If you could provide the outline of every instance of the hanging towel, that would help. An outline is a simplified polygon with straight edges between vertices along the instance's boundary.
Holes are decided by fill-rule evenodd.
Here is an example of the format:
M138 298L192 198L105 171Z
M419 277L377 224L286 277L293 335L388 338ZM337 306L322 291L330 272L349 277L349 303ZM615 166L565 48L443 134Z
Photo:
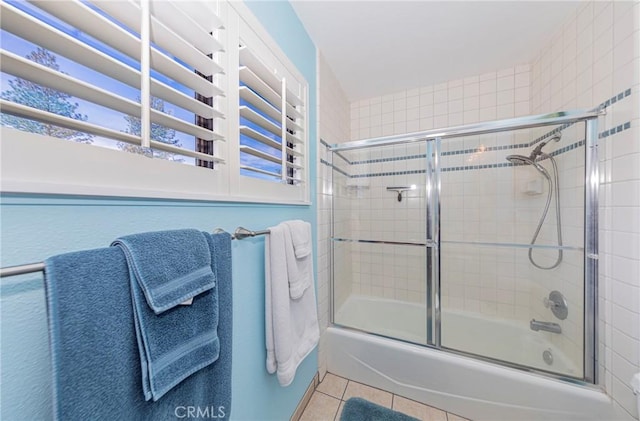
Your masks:
M214 287L215 277L212 270L210 247L204 234L196 230L177 230L137 234L119 238L111 245L121 247L128 261L136 334L140 355L144 398L157 401L169 390L190 375L217 360L219 352L219 342L217 334L218 315L217 292ZM178 305L193 297L192 305L182 306ZM197 295L209 289L213 293L202 296Z
M135 331L127 263L121 248L115 247L59 255L46 260L46 289L53 378L54 420L101 420L128 419L156 421L177 420L176 410L187 405L207 409L220 420L228 420L231 412L232 318L231 239L228 233L205 235L211 249L219 306L218 335L220 343L220 353L217 361L190 376L169 391L158 402L146 401L142 393L140 360ZM213 292L209 290L197 297L194 302Z
M297 299L301 297L306 289L312 284L313 278L312 270L313 270L311 249L311 225L307 222L299 220L288 221L283 223L289 234L285 239L287 242L285 249L289 283L289 291L292 299ZM289 245L289 236L291 239L291 245Z
M265 247L265 320L267 359L266 364L268 373L276 373L280 385L287 386L293 381L297 367L314 348L318 344L319 335L315 291L312 278L310 287L305 290L300 298L296 299L291 298L289 290L289 281L288 260L295 259L290 231L285 223L269 229L270 233L267 237ZM309 274L313 278L313 272L311 267Z
M129 263L130 271L140 287L149 306L157 315L189 299L202 292L213 288L215 284L215 278L211 269L211 258L208 245L203 233L194 229L151 232L126 236L119 238L111 244L122 247Z
M290 231L296 258L301 259L310 255L312 251L312 247L311 226L308 222L300 220L285 221Z

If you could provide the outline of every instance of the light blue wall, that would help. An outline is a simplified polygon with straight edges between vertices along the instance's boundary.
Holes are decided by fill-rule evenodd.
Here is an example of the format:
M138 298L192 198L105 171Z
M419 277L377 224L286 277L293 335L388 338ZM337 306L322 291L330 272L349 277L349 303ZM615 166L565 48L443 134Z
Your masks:
M107 246L116 237L136 232L191 227L210 231L217 227L230 231L240 225L257 229L274 225L286 219L304 219L312 222L315 238L316 232L316 206L284 206L170 201L4 195L0 207L0 265L5 266L41 261L51 255L72 251ZM267 374L265 369L264 310L264 237L233 242L234 316L233 393L232 420L283 420L289 418L317 370L317 356L315 350L301 365L292 386L281 388L275 377ZM51 418L50 371L45 302L42 278L38 274L2 279L0 291L1 365L0 420L46 420ZM309 82L310 179L315 180L316 122L316 83L315 48L289 4L277 1L269 6L250 4L251 8ZM311 197L315 198L315 182L310 182Z

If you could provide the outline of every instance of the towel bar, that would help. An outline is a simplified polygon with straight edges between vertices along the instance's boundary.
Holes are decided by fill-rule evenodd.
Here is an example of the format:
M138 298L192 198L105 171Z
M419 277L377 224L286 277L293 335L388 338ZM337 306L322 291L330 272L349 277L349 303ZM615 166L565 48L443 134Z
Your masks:
M251 237L268 234L270 233L270 230L251 231L243 227L238 227L234 232L233 236L232 234L232 239L236 239L240 240Z
M5 267L0 269L0 278L14 276L18 275L38 272L43 271L45 267L43 261L38 263L34 263L16 266Z
M0 278L14 276L31 273L41 272L45 270L44 262L39 262L37 263L31 263L22 265L12 266L0 268ZM269 234L269 230L252 231L242 227L238 227L234 232L231 238L234 239L241 240L246 238Z

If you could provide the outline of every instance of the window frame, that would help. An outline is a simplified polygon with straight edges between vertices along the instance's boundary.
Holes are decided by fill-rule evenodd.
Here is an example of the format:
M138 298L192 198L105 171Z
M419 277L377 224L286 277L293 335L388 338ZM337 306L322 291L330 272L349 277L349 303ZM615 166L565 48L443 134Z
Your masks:
M218 130L227 140L216 142L217 154L226 161L209 168L150 158L122 151L68 141L6 127L1 128L0 156L1 176L0 189L2 193L71 195L236 202L296 205L310 205L310 174L309 92L308 83L249 9L243 2L218 1L220 17L225 24L224 34L220 41L226 46L219 62L224 68L226 74L217 76L226 93L226 98L217 98L219 109L227 119L217 120ZM239 147L240 142L238 108L239 101L238 78L238 52L237 43L241 25L246 25L260 38L270 51L304 87L304 171L306 181L299 186L277 183L240 176Z
M294 80L300 85L301 91L299 95L304 103L303 113L303 147L302 151L305 181L299 185L282 184L270 181L240 175L239 147L240 141L238 108L239 102L239 74L237 70L239 61L239 50L235 44L232 50L226 51L230 66L235 66L236 71L228 72L234 77L229 82L229 92L236 96L229 104L235 104L236 109L227 113L227 120L233 129L229 134L228 147L235 152L226 156L227 161L237 168L230 176L232 185L236 186L236 190L244 195L256 198L259 197L267 201L269 197L280 197L283 201L309 203L311 177L309 163L310 146L309 121L309 85L305 78L254 16L243 2L231 2L232 7L237 11L237 20L231 19L227 34L237 40L242 40L247 43L260 60L266 65L275 69L278 76ZM261 44L266 45L266 51L256 51L255 46Z

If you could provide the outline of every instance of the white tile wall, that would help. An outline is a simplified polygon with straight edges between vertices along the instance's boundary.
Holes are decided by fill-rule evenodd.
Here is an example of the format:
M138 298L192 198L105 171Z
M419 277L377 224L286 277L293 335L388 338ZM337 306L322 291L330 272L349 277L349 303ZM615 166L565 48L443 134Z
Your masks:
M354 240L367 240L421 243L425 241L425 144L379 147L353 151L343 151L340 155L350 162L334 157L338 166L346 170L352 178L343 178L334 184L334 203L344 214L346 223L335 229L334 236ZM426 281L424 269L424 250L413 246L393 246L373 244L351 244L351 272L344 271L336 279L336 284L351 283L350 291L356 294L394 299L425 304ZM415 190L404 192L401 201L397 201L397 192L388 191L386 187L408 186L415 185ZM337 293L337 303L344 301L344 297ZM396 174L408 171L414 172L410 174Z
M317 182L318 202L318 269L318 306L320 327L322 334L329 323L330 317L330 289L329 285L330 275L330 248L329 239L331 227L332 190L331 183L331 168L320 161L327 161L329 157L326 148L322 143L318 141L318 178ZM349 109L349 103L340 85L321 53L318 58L319 138L330 144L343 142L349 139L350 130ZM326 362L324 340L322 335L318 354L320 378L324 376L326 369ZM344 296L349 292L342 292Z
M529 91L530 71L528 63L485 74L399 92L385 96L371 98L351 103L351 140L410 132L517 116L529 114Z
M359 190L359 186L355 186L349 183L348 178L342 173L338 171L334 171L332 175L332 200L334 210L333 214L334 236L337 238L351 238L352 225L351 220L353 194L358 195ZM336 242L333 244L334 250L333 259L334 287L334 304L337 312L352 292L352 285L353 269L355 264L354 251L354 245L347 242ZM344 170L348 169L346 163L342 161L339 156L331 156L334 167Z
M525 327L531 318L559 322L566 335L556 335L539 332L557 346L578 367L582 366L582 336L577 334L582 328L582 253L565 251L562 263L558 268L548 271L535 268L528 260L528 248L483 247L444 243L441 254L441 274L442 304L444 309L461 310L514 321ZM441 218L441 241L529 244L536 229L549 191L547 180L532 167L487 168L445 171L454 167L506 163L505 155L516 154L529 155L533 146L521 147L537 137L535 131L526 131L462 138L449 141L441 160L442 167ZM557 155L561 201L563 244L581 247L583 242L582 208L584 179L582 166L584 147ZM557 321L543 305L543 298L555 289L563 291L567 297L571 311L567 320ZM554 198L536 244L557 245L555 202ZM550 266L557 260L557 251L534 250L532 254L536 262L543 266ZM543 150L550 152L581 139L574 129L563 130L563 141L549 146ZM532 182L539 184L540 194L525 193L525 186ZM493 146L514 145L510 150L492 150ZM546 161L542 163L553 176L551 163ZM466 153L451 155L452 151L459 151L467 149ZM547 133L554 128L546 128L543 133Z
M600 371L603 386L613 398L622 417L637 418L635 399L628 384L631 375L640 368L640 221L640 166L640 6L638 1L604 1L584 3L573 13L531 63L489 73L354 102L349 105L334 78L321 59L321 136L330 143L340 141L326 137L345 138L345 130L352 140L566 109L591 108L630 88L631 94L607 106L607 115L601 119L600 131L618 130L600 141L601 170L600 245ZM451 254L450 269L461 273L451 279L479 280L479 284L450 282L449 291L443 291L443 303L470 311L519 318L549 316L540 299L552 288L562 288L576 314L580 314L580 289L571 284L581 277L580 256L565 254L565 264L550 277L534 274L525 253L510 255L492 253L493 261L479 251L460 250ZM505 178L504 169L482 169L466 176L457 172L443 173L450 181L450 195L442 198L448 202L449 235L467 239L493 236L498 240L526 241L539 216L540 197L523 198L520 185L536 175L530 168L517 170ZM342 192L343 208L337 225L348 235L400 236L407 233L407 225L391 226L397 210L404 217L415 210L386 208L387 201L377 189L386 183L385 177L372 177L368 187L354 186ZM338 294L344 299L351 291L409 300L409 279L403 279L404 269L397 276L366 247L344 248L353 259L341 263L343 271L357 275ZM580 242L582 229L579 222L582 174L580 151L571 151L559 157L564 242ZM524 142L519 138L472 138L442 148L479 149L475 152L447 157L452 166L501 162L507 153L528 153L529 148L486 153L482 147ZM549 337L568 354L580 353L580 320L570 319L563 323L564 338ZM554 233L552 223L541 233L541 239L552 241ZM578 139L579 131L567 130L559 147L564 146L567 138ZM381 163L398 171L406 168L407 162ZM393 281L374 279L377 273L386 271ZM331 187L321 181L320 195L328 195ZM421 266L405 268L408 273L425 273ZM487 218L483 208L494 208L495 218ZM327 78L333 94L322 95L327 86L322 79ZM319 212L330 209L324 201L320 198ZM328 223L327 213L319 215L319 224ZM511 197L514 209L504 209ZM328 246L320 235L321 249ZM553 209L547 218L555 218Z
M399 134L407 132L529 114L529 99L530 69L526 64L485 74L351 103L351 131L352 139L383 135ZM491 238L483 241L496 241L496 232L505 241L513 241L515 217L509 227L501 222L505 212L496 213L495 209L512 202L514 192L512 172L505 169L484 169L472 171L443 172L443 239L477 241L491 233ZM501 271L495 272L496 265L486 265L487 260L477 254L486 250L453 250L449 253L443 253L443 273L447 273L442 293L443 305L453 309L482 312L488 315L516 316L516 296L523 300L517 293L515 283L508 284L504 279L514 279L515 255L500 263ZM488 147L528 142L532 137L529 133L469 137L443 143L443 152L474 148L474 153L450 155L443 158L442 167L502 163L507 153L519 153L514 149L507 151L486 151ZM378 214L377 232L358 231L359 236L372 236L376 239L407 239L404 230L396 230L392 222L406 220L406 212L387 198L379 201L365 199L358 204ZM416 261L415 265L405 268L414 278L420 275L420 287L405 292L406 280L396 284L396 291L387 290L384 296L423 302L425 263ZM397 171L414 169L415 163L409 160L377 165L374 171ZM371 177L371 195L390 195L380 188L396 181L392 177ZM355 284L362 294L375 295L385 291L369 289L367 276L360 275ZM424 202L418 202L421 207L415 210L419 219L411 223L424 239ZM397 182L421 185L424 181L423 173ZM523 319L530 312L528 299L519 313ZM360 225L367 220L361 211L353 220ZM479 276L481 261L483 270L491 271L485 276ZM489 222L487 215L496 216ZM357 171L357 165L350 167Z
M528 64L464 79L358 102L352 105L352 138L403 133L405 126L414 130L525 115L530 114L530 73ZM546 199L545 180L532 168L496 168L442 172L442 240L529 243ZM533 317L546 320L548 311L542 307L542 298L551 291L546 284L556 285L563 279L561 274L551 276L547 271L535 275L541 282L533 282L526 250L491 249L448 245L442 249L442 303L444 308L472 312L527 322ZM443 152L471 150L467 153L443 156L442 167L504 163L506 155L518 153L528 155L531 147L491 151L492 147L528 143L538 135L532 130L486 136L467 137L443 142ZM354 292L424 303L424 262L417 261L406 269L411 274L414 290L405 290L408 280L393 283L395 288L377 289L376 276L380 271L362 264L361 260L377 262L375 257L362 257L367 248L361 248L357 259L361 272L355 274ZM387 202L366 201L366 197L356 205L380 214L376 232L356 231L357 238L397 239L405 237L403 230L396 230L391 221L406 219L401 209L389 208ZM558 156L562 168L561 181L564 197L571 190L571 200L563 200L563 209L569 214L580 206L583 198L572 190L579 190L575 152ZM564 335L566 343L557 344L577 365L581 367L581 335ZM581 326L581 304L578 294L571 294L572 316L562 324L566 332L577 332ZM555 210L551 210L538 243L554 244ZM545 189L542 195L530 196L522 193L521 184L537 179ZM565 238L581 245L581 227L573 227L580 218L568 218L563 231L579 234ZM565 253L564 267L581 268L580 253ZM393 170L413 169L411 161L395 161ZM575 270L563 269L561 273L573 280L583 276ZM366 225L367 218L360 212L352 219L357 226ZM390 182L387 177L371 178L372 186ZM576 133L566 133L564 145L577 141ZM542 262L549 264L555 260L536 253ZM547 151L551 152L557 147L550 146ZM378 165L375 170L387 171Z
M632 374L640 370L640 222L640 166L640 103L638 99L640 78L640 3L636 1L604 1L585 3L569 16L548 45L539 52L531 67L531 80L532 109L533 113L576 108L590 108L628 90L632 95L623 97L607 108L607 115L600 119L600 132L622 127L621 131L599 140L601 178L600 193L600 373L603 386L613 398L623 417L638 419L636 401L629 384Z
M478 76L351 103L351 138L355 139L400 133L458 124L573 108L591 108L628 89L633 93L609 106L607 116L601 120L601 131L629 124L629 128L607 137L601 143L602 201L601 214L601 259L602 371L605 386L625 415L637 417L635 402L628 386L627 372L612 367L638 367L639 309L640 236L638 227L640 195L640 152L637 96L640 64L639 5L635 2L588 2L569 18L549 44L540 51L530 68L526 65ZM528 264L516 256L515 267L509 259L501 265L502 276L495 276L494 270L484 265L489 274L488 289L475 286L479 258L460 249L461 261L442 263L462 272L451 279L471 279L469 286L451 283L452 291L443 290L443 304L470 310L476 309L489 314L530 317L530 312L546 317L540 298L557 285L561 286L577 316L581 311L580 290L569 284L582 277L579 257L565 253L565 263L555 276L542 277L541 272L517 271ZM483 176L468 176L471 183L466 190L463 178L459 188L452 185L450 233L470 239L491 233L494 226L505 236L513 236L515 231L506 224L494 225L483 216L483 224L478 224L478 195L468 194L481 191L485 179L496 179L489 169ZM580 208L583 170L577 150L559 157L565 241L580 243L582 228L576 215ZM565 333L558 344L565 352L579 359L581 322L570 319L562 323ZM539 203L532 201L514 213L515 222L527 226L522 232L531 232L531 224L535 225ZM465 159L485 162L495 158L480 152L467 157L457 156L451 158L452 165L460 165ZM490 144L485 141L466 140L460 149ZM523 279L534 279L528 291L522 291ZM540 238L550 240L554 233L547 229ZM516 289L507 281L514 278L515 273ZM622 354L630 366L621 363ZM520 280L517 273L527 273ZM552 209L548 218L555 217Z

